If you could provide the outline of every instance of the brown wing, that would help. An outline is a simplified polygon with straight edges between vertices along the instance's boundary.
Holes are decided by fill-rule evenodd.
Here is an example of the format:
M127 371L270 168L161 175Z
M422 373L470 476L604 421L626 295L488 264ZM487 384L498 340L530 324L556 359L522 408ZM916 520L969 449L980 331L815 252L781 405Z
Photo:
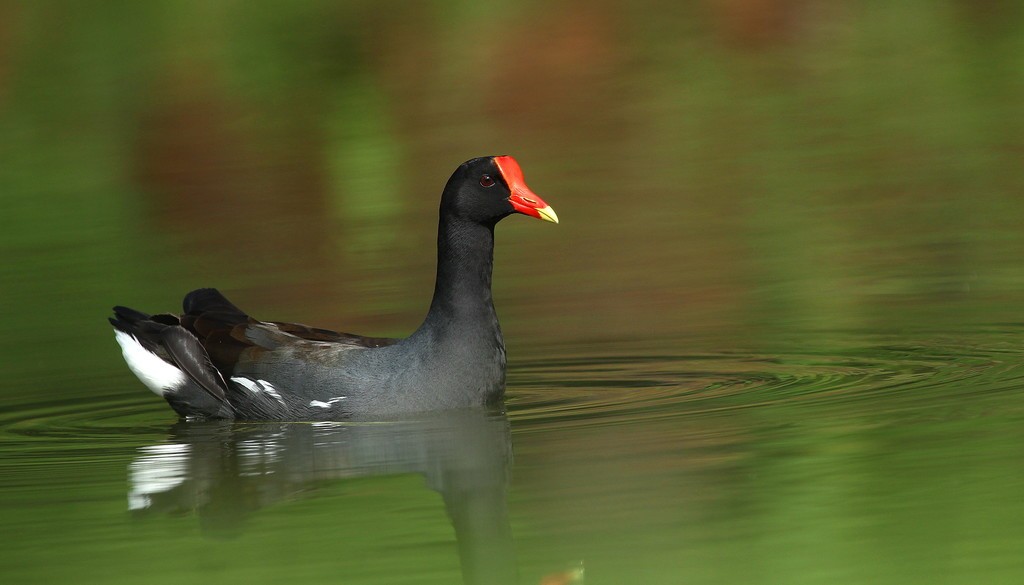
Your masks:
M380 347L395 344L399 339L360 336L353 334L336 332L331 330L310 327L302 324L277 322L264 323L274 325L282 332L311 341L316 341L344 343L366 347Z
M278 322L264 322L253 319L230 302L215 289L199 289L188 294L183 303L185 311L181 318L181 324L199 339L216 368L230 376L244 351L248 361L259 361L260 352L275 349L283 345L308 341L324 343L338 343L361 347L380 347L396 343L398 339L366 337L298 324Z

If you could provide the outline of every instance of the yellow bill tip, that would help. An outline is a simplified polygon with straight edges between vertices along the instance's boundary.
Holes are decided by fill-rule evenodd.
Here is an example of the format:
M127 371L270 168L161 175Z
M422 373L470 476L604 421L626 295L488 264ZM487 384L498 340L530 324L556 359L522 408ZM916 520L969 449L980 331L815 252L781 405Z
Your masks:
M557 215L553 209L549 206L541 208L537 208L536 210L539 215L540 219L552 222L558 225L559 221Z

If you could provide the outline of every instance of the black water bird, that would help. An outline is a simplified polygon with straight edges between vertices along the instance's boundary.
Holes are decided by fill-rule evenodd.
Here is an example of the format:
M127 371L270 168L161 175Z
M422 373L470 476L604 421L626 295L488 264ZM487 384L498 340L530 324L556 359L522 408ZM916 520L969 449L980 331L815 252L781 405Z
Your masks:
M366 337L296 324L255 320L214 289L198 289L185 296L182 315L163 314L151 315L118 305L110 320L128 366L147 387L164 398L181 417L268 420L337 420L342 418L391 416L409 413L496 404L503 396L506 363L504 343L491 295L494 227L504 216L519 213L557 223L556 212L526 186L521 169L511 156L475 158L460 165L445 185L440 204L436 280L432 302L422 325L405 339Z

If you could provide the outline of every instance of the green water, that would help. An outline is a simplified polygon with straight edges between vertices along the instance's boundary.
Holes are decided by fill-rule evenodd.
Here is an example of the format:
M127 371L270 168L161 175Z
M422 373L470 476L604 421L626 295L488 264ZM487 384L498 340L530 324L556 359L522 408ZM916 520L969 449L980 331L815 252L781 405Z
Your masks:
M1024 579L1024 11L1013 2L707 2L694 3L552 3L190 2L101 3L88 7L48 1L0 3L0 583L557 583L560 574L583 566L586 583L702 584L769 583L1018 583ZM188 289L214 285L254 315L379 336L402 336L422 319L432 287L437 196L454 166L471 156L515 154L531 187L559 212L559 226L513 216L498 227L494 293L509 352L507 413L458 412L380 424L182 424L126 370L104 317L115 303L152 311L175 310Z

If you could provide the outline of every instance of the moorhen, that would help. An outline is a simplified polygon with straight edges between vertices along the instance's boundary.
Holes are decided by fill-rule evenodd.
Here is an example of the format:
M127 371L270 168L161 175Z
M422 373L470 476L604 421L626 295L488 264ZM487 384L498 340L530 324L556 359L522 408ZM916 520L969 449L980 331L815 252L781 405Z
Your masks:
M498 402L503 395L506 363L504 343L492 300L493 229L498 221L515 212L557 223L556 213L526 186L519 164L510 155L471 159L458 167L446 184L440 202L436 281L432 302L422 325L405 339L366 337L296 324L254 320L214 289L199 289L188 294L183 301L184 315L147 314L119 305L110 319L127 365L146 387L164 398L179 415L188 419L321 420L390 416L416 412L489 405Z

